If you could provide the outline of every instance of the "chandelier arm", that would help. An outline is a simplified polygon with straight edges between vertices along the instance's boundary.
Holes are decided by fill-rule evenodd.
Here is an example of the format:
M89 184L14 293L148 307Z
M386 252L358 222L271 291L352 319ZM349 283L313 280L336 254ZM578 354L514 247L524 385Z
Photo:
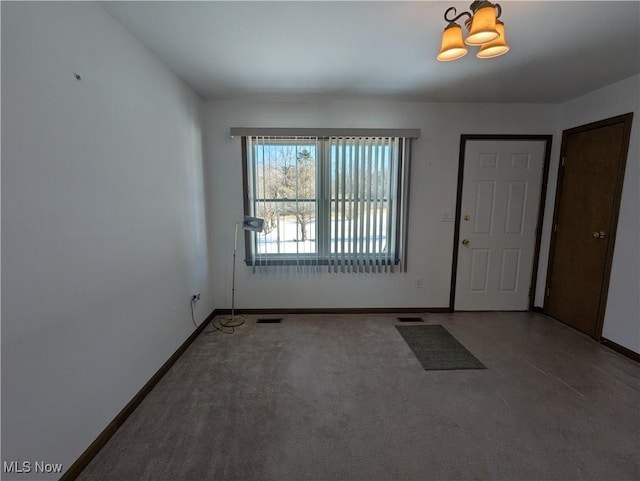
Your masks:
M472 15L468 12L463 12L451 19L447 17L450 11L453 11L453 15L456 15L456 8L454 7L450 7L445 11L444 18L447 22L452 23L454 23L465 15L472 19Z
M470 10L475 14L475 12L481 8L488 7L493 7L496 5L491 2L492 1L486 0L476 0L472 2L470 6Z

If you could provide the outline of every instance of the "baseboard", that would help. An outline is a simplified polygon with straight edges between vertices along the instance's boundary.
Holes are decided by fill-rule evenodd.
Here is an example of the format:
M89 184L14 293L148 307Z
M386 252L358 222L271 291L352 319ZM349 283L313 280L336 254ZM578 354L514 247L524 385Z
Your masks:
M385 307L381 308L286 308L242 309L235 309L235 314L248 315L253 315L294 314L375 314L398 313L447 313L451 312L448 307L436 308L420 307L410 308ZM231 314L231 309L216 309L213 314L214 316L219 315L227 315Z
M618 344L617 343L603 337L599 340L602 344L631 359L637 362L640 362L640 354L636 352Z
M190 345L212 320L215 314L215 311L210 314L148 381L80 456L69 468L60 479L60 481L72 481L76 479L83 470L104 446L153 388L187 349Z

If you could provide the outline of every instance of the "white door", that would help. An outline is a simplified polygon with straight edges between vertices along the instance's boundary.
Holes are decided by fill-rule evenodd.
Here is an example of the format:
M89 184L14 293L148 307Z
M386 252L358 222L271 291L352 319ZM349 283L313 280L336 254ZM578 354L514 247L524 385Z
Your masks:
M458 260L455 293L455 310L528 310L536 239L536 231L544 164L545 140L467 140L465 151L459 232Z

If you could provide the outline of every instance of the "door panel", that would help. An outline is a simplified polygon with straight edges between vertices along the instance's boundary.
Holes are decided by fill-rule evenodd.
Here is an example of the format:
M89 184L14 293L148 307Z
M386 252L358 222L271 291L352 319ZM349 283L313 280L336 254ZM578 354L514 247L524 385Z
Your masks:
M507 209L505 225L505 234L509 234L522 235L524 227L526 200L527 183L523 181L509 181L508 186L508 190Z
M476 200L474 216L474 225L473 234L485 234L490 235L492 230L495 199L495 181L478 181L476 185Z
M501 292L515 292L517 289L517 282L519 277L520 263L520 258L521 250L518 248L505 248L502 252L502 264L499 288Z
M465 150L460 208L458 253L455 283L455 310L528 310L529 298L536 243L536 232L544 166L546 140L467 140Z
M472 251L471 265L470 282L470 291L475 292L487 292L488 277L489 269L490 252L489 249L479 249L473 248Z
M545 302L546 313L594 337L599 337L608 283L608 267L613 250L613 244L622 177L626 152L625 140L630 124L631 118L628 125L622 120L567 131L563 137L562 155L558 185L549 270Z

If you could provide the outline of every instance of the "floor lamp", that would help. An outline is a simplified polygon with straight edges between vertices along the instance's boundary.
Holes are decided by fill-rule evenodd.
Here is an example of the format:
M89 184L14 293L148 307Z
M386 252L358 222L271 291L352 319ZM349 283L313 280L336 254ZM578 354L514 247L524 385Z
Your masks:
M226 322L221 322L221 325L225 327L236 327L243 324L244 320L240 322L236 322L235 311L235 285L236 263L236 258L238 235L238 229L240 225L244 231L262 232L263 229L264 219L248 216L244 216L244 220L235 224L235 226L233 260L232 277L232 299L231 318Z

